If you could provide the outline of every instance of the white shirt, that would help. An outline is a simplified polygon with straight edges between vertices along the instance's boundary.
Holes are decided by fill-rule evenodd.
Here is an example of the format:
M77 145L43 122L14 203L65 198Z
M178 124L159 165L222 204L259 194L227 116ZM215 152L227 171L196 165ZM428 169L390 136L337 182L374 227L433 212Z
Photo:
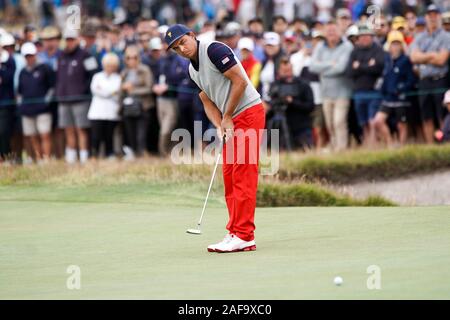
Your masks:
M93 120L105 120L116 121L120 120L119 112L120 108L119 99L119 93L121 86L121 78L118 73L114 73L108 76L104 71L96 73L93 78L91 84L91 90L93 97L88 114L88 119Z
M262 85L262 96L263 100L268 101L270 100L269 93L271 84L275 81L275 65L273 61L274 60L269 60L261 71L260 76L260 81Z

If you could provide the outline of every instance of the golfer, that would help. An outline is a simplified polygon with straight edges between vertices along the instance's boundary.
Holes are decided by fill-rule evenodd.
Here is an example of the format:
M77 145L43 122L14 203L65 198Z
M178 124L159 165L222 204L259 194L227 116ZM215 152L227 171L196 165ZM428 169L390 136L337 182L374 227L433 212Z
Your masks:
M165 39L168 45L168 50L172 49L181 56L190 60L189 75L201 91L199 95L209 119L217 129L219 137L226 136L223 151L223 174L225 190L225 197L229 214L229 220L226 228L229 232L221 242L208 246L208 251L226 253L231 252L256 250L254 235L255 226L254 219L258 178L258 171L259 151L262 134L265 126L265 113L259 93L253 86L240 62L231 49L223 43L214 41L201 41L197 40L194 33L184 25L177 24L170 27L166 32Z

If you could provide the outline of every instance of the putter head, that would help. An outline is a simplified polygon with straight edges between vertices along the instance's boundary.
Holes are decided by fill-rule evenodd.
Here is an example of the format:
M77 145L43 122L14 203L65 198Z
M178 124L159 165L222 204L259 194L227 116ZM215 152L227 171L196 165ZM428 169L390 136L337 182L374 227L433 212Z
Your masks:
M190 234L197 235L201 235L201 230L199 229L188 229L186 232Z

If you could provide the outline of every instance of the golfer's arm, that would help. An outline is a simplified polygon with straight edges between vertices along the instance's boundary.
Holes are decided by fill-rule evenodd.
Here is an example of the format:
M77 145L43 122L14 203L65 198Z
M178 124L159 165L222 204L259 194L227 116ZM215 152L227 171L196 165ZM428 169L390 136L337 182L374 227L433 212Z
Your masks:
M227 116L232 117L232 116L242 97L248 84L247 80L243 74L242 74L241 70L237 64L225 72L224 75L226 77L231 81L231 88L228 101L224 111L224 117Z
M199 94L200 100L202 101L204 108L206 114L208 118L213 124L217 129L221 126L222 116L220 111L213 101L202 91Z

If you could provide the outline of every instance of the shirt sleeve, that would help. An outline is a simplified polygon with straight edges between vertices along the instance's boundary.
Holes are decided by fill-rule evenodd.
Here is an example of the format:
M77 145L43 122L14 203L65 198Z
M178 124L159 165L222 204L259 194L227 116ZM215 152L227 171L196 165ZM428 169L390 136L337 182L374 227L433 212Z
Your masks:
M237 62L231 49L222 43L214 42L209 46L207 50L208 56L211 61L221 73L224 73L232 67L237 64Z

